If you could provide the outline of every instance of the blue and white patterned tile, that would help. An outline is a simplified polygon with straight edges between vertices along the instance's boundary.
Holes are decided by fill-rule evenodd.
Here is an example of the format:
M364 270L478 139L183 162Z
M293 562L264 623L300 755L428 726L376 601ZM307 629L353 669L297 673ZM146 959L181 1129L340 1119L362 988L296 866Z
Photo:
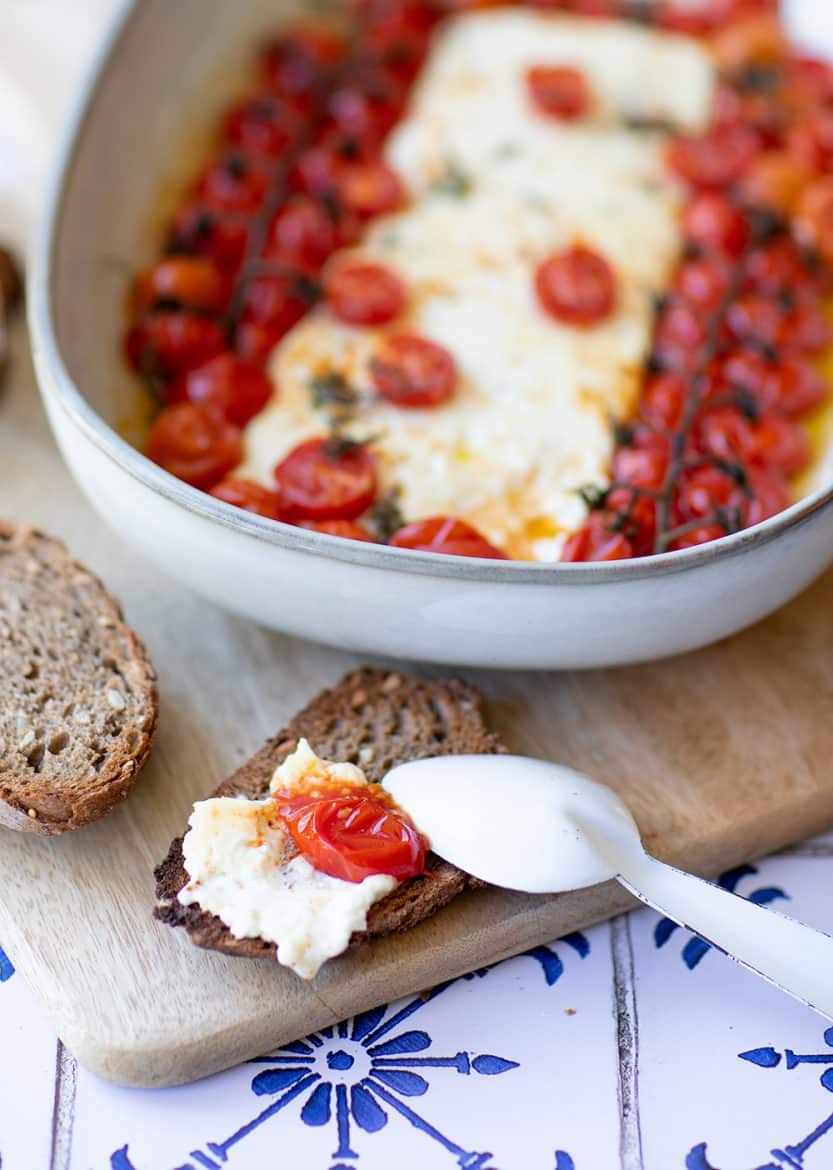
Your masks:
M416 998L370 1013L195 1086L149 1092L115 1088L78 1069L70 1169L77 1170L206 1170L227 1165L234 1170L261 1168L276 1158L301 1170L390 1170L439 1170L525 1167L564 1170L613 1165L619 1143L616 1035L610 1008L611 961L607 927L572 937ZM594 1084L593 1094L576 1093L576 1084Z
M833 1031L826 1034L822 1018L780 993L688 934L647 911L631 917L639 1014L640 1116L645 1170L828 1170L833 1163L833 1071L829 1090L821 1078L833 1067ZM739 893L827 930L833 929L833 908L829 895L833 866L824 858L786 856L732 872L725 881Z
M0 950L0 1091L0 1165L5 1170L32 1170L50 1165L56 1056L56 1041L54 1033L39 1011L22 979L15 971L4 951Z

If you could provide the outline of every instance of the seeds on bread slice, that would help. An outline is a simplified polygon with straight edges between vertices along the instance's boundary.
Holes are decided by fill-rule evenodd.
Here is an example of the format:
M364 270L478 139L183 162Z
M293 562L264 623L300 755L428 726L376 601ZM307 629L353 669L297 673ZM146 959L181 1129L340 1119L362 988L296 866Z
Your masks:
M129 793L149 753L157 724L158 704L155 673L141 639L124 623L119 605L94 575L72 558L63 544L31 528L0 523L0 796L0 825L49 836L75 829L101 817Z
M480 693L460 680L434 681L373 669L363 669L350 673L333 688L314 698L290 723L214 791L211 796L243 796L253 799L265 797L275 768L294 751L300 738L306 738L316 753L328 760L358 764L371 782L380 782L389 769L400 763L435 755L502 752L507 750L484 723ZM427 873L402 883L368 910L366 931L352 935L351 948L380 936L409 929L438 911L466 889L482 884L434 855L429 855ZM157 886L156 918L172 926L183 926L195 945L239 956L275 958L275 944L262 939L236 939L220 919L201 910L198 905L184 906L176 896L189 880L183 861L181 836L173 842L167 856L155 871Z

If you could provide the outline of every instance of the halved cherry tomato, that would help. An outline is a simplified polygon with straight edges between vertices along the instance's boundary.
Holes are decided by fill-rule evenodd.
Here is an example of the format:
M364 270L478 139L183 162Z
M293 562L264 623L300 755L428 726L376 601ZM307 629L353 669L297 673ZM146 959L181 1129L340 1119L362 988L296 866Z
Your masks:
M231 152L207 169L194 191L196 198L212 208L222 211L248 213L256 211L262 203L270 182L268 171L261 165L257 165L254 159L239 152Z
M199 257L182 255L166 257L138 277L134 286L133 309L139 316L161 303L167 307L179 307L197 309L207 313L219 313L224 307L228 294L228 284L212 261Z
M271 227L264 254L265 259L278 261L287 265L313 273L318 271L325 261L339 245L339 232L333 216L319 200L301 195L293 198L278 212Z
M620 532L613 530L610 526L614 518L601 512L593 512L583 526L569 537L565 543L561 557L562 562L607 561L629 559L634 555L632 546L627 538Z
M300 131L300 123L297 113L288 107L287 103L269 94L262 94L248 99L232 108L225 118L225 132L228 143L248 154L280 157L297 137Z
M375 542L375 539L367 529L356 522L344 520L330 520L314 522L306 521L300 524L300 527L330 535L365 542Z
M565 121L575 121L585 116L590 108L592 97L590 88L584 73L576 67L539 65L529 68L526 73L526 86L532 102L540 113Z
M329 308L340 320L353 325L379 325L388 323L396 318L403 310L406 297L405 288L397 275L379 264L365 262L339 263L325 276L325 296Z
M344 207L349 211L362 218L368 218L394 211L400 206L404 198L404 188L397 174L386 163L378 161L344 163L336 172L336 191Z
M448 517L432 517L405 525L394 533L388 543L393 547L451 555L497 559L506 559L505 554L494 546L473 527L464 521Z
M539 265L535 273L535 289L542 307L556 320L579 327L591 327L606 319L614 309L617 291L615 274L606 259L597 253L583 246L574 246L562 252L554 254Z
M261 63L264 77L271 90L294 99L305 98L311 90L320 84L326 75L341 59L344 53L344 44L336 34L321 27L300 27L283 32L266 44L261 54Z
M666 148L666 162L675 173L692 186L706 188L724 188L739 178L759 148L759 139L754 130L741 124L725 127L716 127L703 136L685 136L671 139Z
M150 377L169 378L175 377L209 360L225 349L225 335L218 322L197 313L175 310L157 310L143 317L129 332L125 344L128 359L137 371Z
M240 427L244 427L256 414L260 412L272 396L272 386L268 378L260 367L244 360L236 354L228 352L217 356L207 363L188 372L182 381L180 393L173 396L198 404L217 408L228 420Z
M245 255L249 230L249 221L245 216L224 214L208 208L199 202L186 205L173 220L169 242L169 250L176 253L181 252L203 257L214 262L223 273L234 274L239 268Z
M395 405L406 408L420 408L435 407L447 401L453 394L457 377L456 363L448 350L443 346L417 335L404 333L386 337L380 351L371 363L370 370L373 384L382 397Z
M281 519L279 498L276 492L270 490L255 482L240 478L228 477L220 481L211 491L211 495L227 503L270 519L277 520Z
M801 245L815 252L829 265L833 265L833 175L818 180L806 188L798 202L793 223L794 234Z
M230 422L216 409L187 402L181 402L165 408L158 415L151 429L146 446L146 455L166 470L191 485L206 491L212 488L241 461L243 454L243 443L240 429Z
M374 874L388 874L401 880L417 876L424 871L426 847L418 832L398 809L372 795L369 789L345 790L331 796L308 793L275 795L278 809L298 850L316 870L344 880L357 883Z
M687 240L707 253L715 253L730 257L738 257L747 245L750 235L749 226L742 212L724 196L709 192L705 192L694 197L683 210L682 227Z
M469 524L452 516L430 516L425 519L419 519L395 531L389 542L394 549L413 549L419 552L441 552L450 557L486 557L492 560L505 560L505 555Z
M372 504L376 494L377 478L375 458L365 445L344 443L337 439L313 438L298 445L276 466L274 472L283 508L288 518L299 521L353 520Z

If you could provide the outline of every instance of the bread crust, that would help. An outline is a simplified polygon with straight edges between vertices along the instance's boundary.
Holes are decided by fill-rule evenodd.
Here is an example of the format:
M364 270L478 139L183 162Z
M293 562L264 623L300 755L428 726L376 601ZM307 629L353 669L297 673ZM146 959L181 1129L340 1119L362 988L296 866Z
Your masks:
M439 754L493 754L508 750L485 725L480 694L462 680L434 681L368 667L349 673L334 687L319 694L275 736L210 795L258 798L266 794L274 770L295 748L303 736L321 757L360 764L370 782L379 782L394 765ZM439 911L462 892L483 884L430 853L426 873L404 882L369 909L366 930L351 936L350 950L380 936L407 930ZM173 841L167 855L155 871L157 902L154 917L171 926L184 927L194 945L238 956L275 959L275 944L259 938L236 939L221 920L195 905L184 906L176 896L188 881L180 837Z
M85 637L84 653L99 654L111 661L127 697L123 715L95 769L80 770L67 753L52 757L62 763L53 765L51 774L39 774L29 766L20 743L9 742L8 732L0 756L0 825L48 837L72 831L101 818L129 795L150 753L158 725L157 676L143 641L125 621L120 605L99 579L70 555L64 543L30 526L0 522L0 611L18 639L43 618L42 603L48 594L56 615L73 606L73 628L80 626ZM34 584L48 572L50 581L59 583L62 590L33 588L25 613L20 613L19 591L12 588L13 571L29 572ZM51 678L49 663L43 670L52 692L48 697L71 710L86 679L72 680L79 685L70 689L65 681ZM107 702L107 694L97 696L102 705ZM7 701L25 703L19 695Z

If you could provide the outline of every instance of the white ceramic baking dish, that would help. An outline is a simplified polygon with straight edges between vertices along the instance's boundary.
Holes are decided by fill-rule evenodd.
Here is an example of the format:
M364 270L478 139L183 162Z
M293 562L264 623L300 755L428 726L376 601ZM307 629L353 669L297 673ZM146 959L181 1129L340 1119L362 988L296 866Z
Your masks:
M171 173L171 160L190 127L210 126L259 35L303 8L290 0L138 0L125 11L88 85L56 171L31 278L30 317L38 375L53 431L74 475L105 520L173 576L235 612L281 630L363 652L451 664L535 668L592 667L656 658L704 645L760 619L797 594L833 560L833 486L817 492L756 527L698 548L627 562L579 565L549 565L450 558L341 540L272 522L230 507L170 477L119 435L137 394L120 362L124 291L130 271L153 255L153 215Z

